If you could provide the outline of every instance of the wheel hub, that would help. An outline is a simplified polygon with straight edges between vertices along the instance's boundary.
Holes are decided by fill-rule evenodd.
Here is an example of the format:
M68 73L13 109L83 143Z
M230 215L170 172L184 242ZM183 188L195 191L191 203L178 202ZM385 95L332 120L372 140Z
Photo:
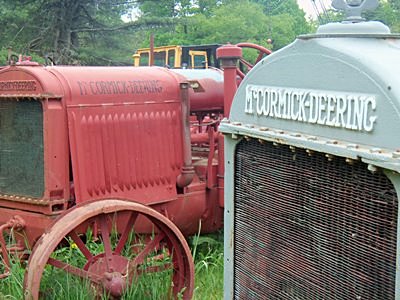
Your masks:
M101 289L110 295L115 298L120 298L123 294L127 286L126 274L129 261L128 259L122 256L118 255L113 255L107 259L103 253L92 258L84 267L84 269L92 273L98 274L103 277Z
M103 287L112 297L116 297L118 298L122 296L126 288L126 281L122 274L118 272L109 273L105 272L104 275Z

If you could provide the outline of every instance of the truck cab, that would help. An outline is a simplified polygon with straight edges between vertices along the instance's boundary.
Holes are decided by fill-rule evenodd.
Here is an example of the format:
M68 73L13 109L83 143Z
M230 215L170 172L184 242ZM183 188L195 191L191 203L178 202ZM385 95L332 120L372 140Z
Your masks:
M205 69L209 67L214 67L219 68L219 63L216 57L216 49L221 45L217 44L212 44L208 45L196 45L184 46L174 45L155 47L153 49L149 48L139 48L133 56L134 66L148 66L152 65L157 66L167 66L171 68ZM153 54L153 63L151 63L151 57Z

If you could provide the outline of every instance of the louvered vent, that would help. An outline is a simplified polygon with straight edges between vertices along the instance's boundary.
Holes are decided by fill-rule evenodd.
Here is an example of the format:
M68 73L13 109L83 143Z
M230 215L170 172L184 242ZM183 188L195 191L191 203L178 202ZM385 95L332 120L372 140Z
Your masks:
M234 293L236 299L277 299L316 300L320 299L371 300L395 299L396 243L398 202L394 186L382 172L372 174L364 163L356 162L350 165L342 158L335 157L331 162L321 153L314 153L310 156L302 149L292 150L283 145L275 146L270 143L261 144L256 140L244 141L238 145L236 154L235 183Z

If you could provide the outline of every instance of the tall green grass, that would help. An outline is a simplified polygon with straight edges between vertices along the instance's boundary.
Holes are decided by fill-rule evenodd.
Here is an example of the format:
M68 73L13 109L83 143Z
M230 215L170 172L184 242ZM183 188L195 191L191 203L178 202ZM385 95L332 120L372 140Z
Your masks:
M195 289L193 299L199 300L206 299L222 299L223 279L223 235L220 231L219 233L203 236L197 235L188 239L194 259L195 265ZM47 266L43 280L42 278L41 299L64 299L68 300L93 299L97 296L91 284L57 269ZM170 270L166 270L162 272L146 274L146 276L142 276L130 287L122 299L168 299L170 295L166 293L170 288ZM0 300L5 299L19 300L23 298L23 281L26 262L21 262L11 255L11 275L4 279L0 280ZM75 265L80 265L79 259L84 261L83 255L72 246L62 248L56 251L55 256L59 256ZM95 243L90 243L89 247L100 247ZM102 295L101 299L107 299L107 295ZM95 251L101 252L102 248Z
M189 240L191 242L192 254L194 258L195 268L195 284L194 299L199 300L208 299L212 300L214 299L218 300L223 298L223 266L224 262L223 257L223 235L222 231L217 233L202 236L198 235L193 237Z

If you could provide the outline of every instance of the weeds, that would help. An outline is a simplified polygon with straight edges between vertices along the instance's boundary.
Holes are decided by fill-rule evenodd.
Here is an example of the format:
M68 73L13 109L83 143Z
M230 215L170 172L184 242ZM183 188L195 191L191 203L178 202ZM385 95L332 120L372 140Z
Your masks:
M214 299L218 300L223 298L223 235L221 231L217 233L204 236L196 235L188 239L191 246L195 264L195 284L194 299L198 300L209 299ZM62 270L46 266L46 270L42 279L41 295L41 299L93 299L97 296L94 287L89 283L67 273ZM166 295L165 291L170 290L171 269L159 272L149 273L144 276L139 276L126 292L123 299L168 299L170 295ZM0 300L4 299L17 300L23 299L23 285L25 266L26 262L21 262L17 259L11 259L12 263L10 276L0 281ZM81 252L77 249L71 241L67 241L69 246L61 248L55 251L54 257L61 257L66 261L76 266L80 266L84 263L85 259ZM102 247L103 243L93 242L88 243L88 247L95 252L99 253L103 251ZM107 299L107 295L100 295L102 299ZM161 264L167 264L164 260ZM153 266L155 262L150 262Z
M198 234L189 240L191 245L195 264L195 286L194 299L198 300L209 299L213 299L218 300L223 298L223 263L224 265L223 256L223 233L221 230L220 232L203 236Z

